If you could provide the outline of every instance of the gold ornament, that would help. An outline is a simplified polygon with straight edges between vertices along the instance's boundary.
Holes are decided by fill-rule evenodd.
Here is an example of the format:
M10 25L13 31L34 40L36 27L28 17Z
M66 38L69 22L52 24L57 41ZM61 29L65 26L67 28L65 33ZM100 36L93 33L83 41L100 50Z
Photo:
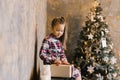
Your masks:
M90 58L93 60L96 58L92 57Z
M84 44L87 45L87 41L84 41Z
M97 65L95 64L97 63L93 62L93 66Z

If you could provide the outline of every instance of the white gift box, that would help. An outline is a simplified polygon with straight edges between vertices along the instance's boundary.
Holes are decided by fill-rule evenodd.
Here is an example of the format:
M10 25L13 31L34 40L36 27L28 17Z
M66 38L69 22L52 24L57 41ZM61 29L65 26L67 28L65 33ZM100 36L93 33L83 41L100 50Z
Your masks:
M72 75L72 69L73 65L60 65L58 66L54 64L52 65L51 66L51 77L65 77L70 78Z
M51 74L50 65L42 65L41 70L40 80L51 80Z

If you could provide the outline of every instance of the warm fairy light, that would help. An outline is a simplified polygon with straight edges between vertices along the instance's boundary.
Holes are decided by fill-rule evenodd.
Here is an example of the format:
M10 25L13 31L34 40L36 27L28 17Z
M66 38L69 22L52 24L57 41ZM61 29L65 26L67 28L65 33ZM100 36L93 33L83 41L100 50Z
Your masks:
M95 0L94 4L93 2L93 7L95 7L99 6L99 5L98 1Z

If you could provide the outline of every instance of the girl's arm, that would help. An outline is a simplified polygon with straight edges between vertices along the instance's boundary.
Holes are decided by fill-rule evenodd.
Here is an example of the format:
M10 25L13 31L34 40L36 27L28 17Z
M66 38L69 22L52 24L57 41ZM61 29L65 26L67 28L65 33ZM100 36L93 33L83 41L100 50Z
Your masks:
M42 60L43 60L44 64L53 64L55 59L55 58L50 56L49 50L50 44L48 40L46 39L44 39L41 47L39 55Z
M64 52L64 48L62 48L60 58L61 58L61 62L62 64L66 64L66 65L70 64L68 61Z

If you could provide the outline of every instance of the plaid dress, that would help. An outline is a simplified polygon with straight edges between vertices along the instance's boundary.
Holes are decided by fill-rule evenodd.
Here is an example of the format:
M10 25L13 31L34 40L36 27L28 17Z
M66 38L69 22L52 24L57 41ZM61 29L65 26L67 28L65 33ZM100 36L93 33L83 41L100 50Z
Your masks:
M40 54L39 54L41 59L42 59L44 64L47 65L54 64L54 61L57 59L63 60L67 60L66 55L65 57L64 49L62 45L62 44L59 39L58 39L52 34L51 34L46 37L44 39L42 43L41 49L40 50ZM74 68L73 69L73 78L80 76L80 73L78 69Z

